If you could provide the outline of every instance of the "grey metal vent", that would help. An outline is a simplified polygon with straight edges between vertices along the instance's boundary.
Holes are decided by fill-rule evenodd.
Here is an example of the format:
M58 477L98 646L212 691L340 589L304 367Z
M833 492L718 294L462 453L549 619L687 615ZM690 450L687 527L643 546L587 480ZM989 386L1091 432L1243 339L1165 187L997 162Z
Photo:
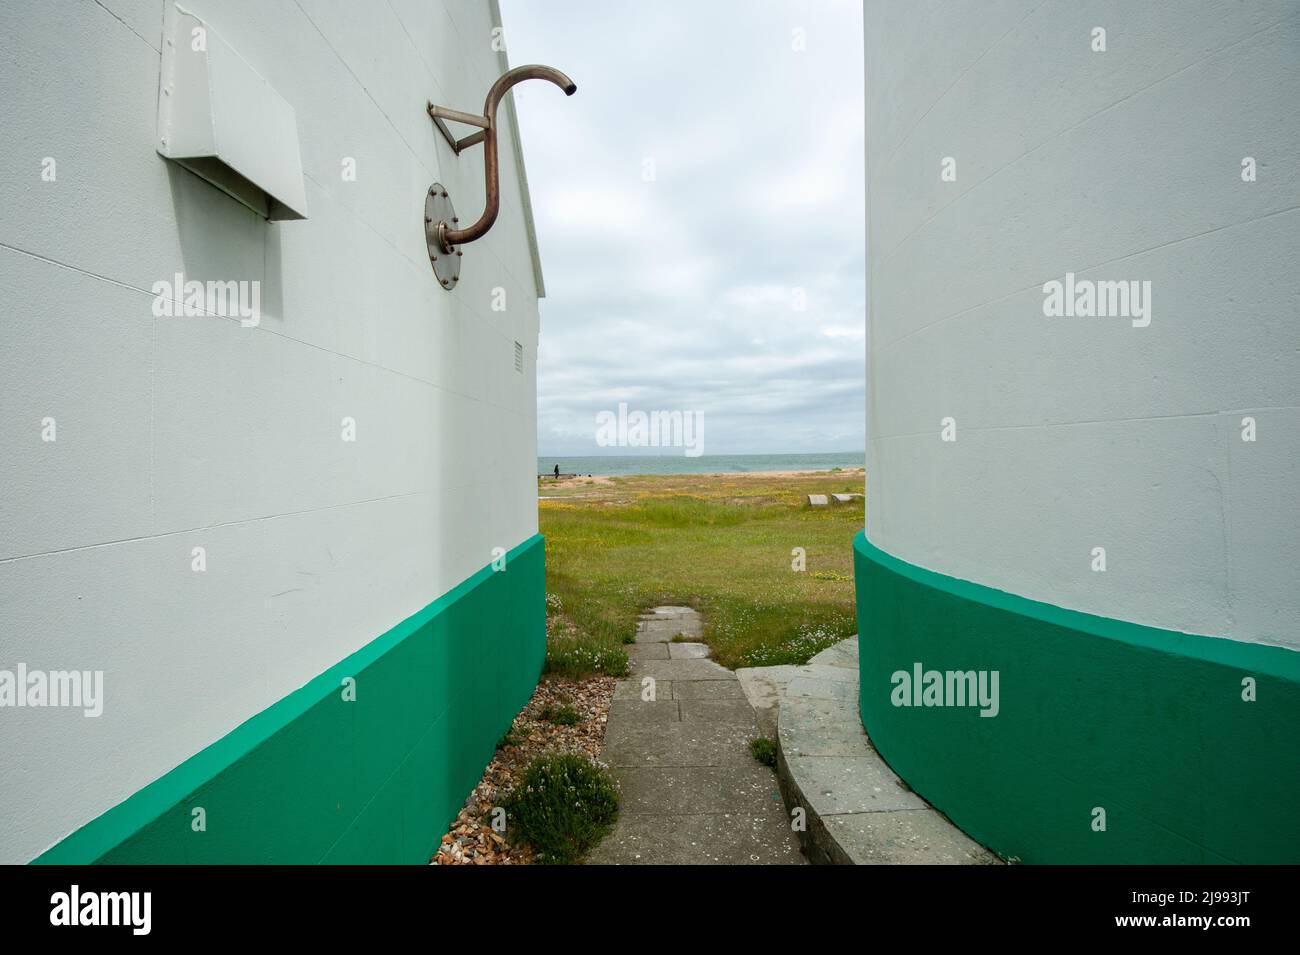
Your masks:
M306 219L307 206L295 110L256 70L207 23L173 3L166 8L159 94L157 150L269 220Z
M516 372L522 373L524 360L523 353L523 346L517 340L514 344L514 359Z

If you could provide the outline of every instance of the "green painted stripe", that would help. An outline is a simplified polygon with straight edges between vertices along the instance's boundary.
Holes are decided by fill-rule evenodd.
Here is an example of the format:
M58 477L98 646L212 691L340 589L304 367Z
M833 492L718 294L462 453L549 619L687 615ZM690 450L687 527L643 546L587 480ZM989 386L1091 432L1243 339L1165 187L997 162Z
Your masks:
M207 863L426 862L492 755L497 742L531 694L545 659L545 562L543 537L536 535L507 553L504 572L483 568L438 599L75 832L33 861L40 864L133 863ZM356 679L356 701L343 701L340 685L346 676ZM206 811L207 830L191 830L192 810L200 806Z
M1289 649L1166 630L1068 610L930 571L886 554L858 533L854 544L861 665L861 717L875 745L901 777L972 836L1005 856L1028 862L1137 863L1300 862L1300 816L1293 801L1299 789L1300 654ZM926 670L999 671L1000 713L983 719L973 707L894 707L891 674L920 662ZM1106 832L1093 831L1094 807L1106 810ZM1256 679L1256 701L1241 699L1246 676Z

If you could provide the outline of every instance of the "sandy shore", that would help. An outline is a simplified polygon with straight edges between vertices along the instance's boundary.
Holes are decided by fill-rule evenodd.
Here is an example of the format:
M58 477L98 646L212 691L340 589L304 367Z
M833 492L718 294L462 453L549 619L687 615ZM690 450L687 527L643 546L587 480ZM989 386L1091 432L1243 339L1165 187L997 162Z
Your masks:
M780 471L710 472L693 476L716 477L743 477L747 476L787 478L835 474L836 475L865 472L864 466L856 468L841 468L837 471L829 469L795 470Z

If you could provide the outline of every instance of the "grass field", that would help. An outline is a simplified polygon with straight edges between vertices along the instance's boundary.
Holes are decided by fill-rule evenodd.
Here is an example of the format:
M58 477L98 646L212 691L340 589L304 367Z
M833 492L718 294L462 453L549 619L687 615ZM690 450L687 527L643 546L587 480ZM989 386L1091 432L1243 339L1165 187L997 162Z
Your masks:
M728 667L801 663L823 648L856 632L852 574L852 537L863 526L863 502L813 509L805 504L807 493L863 492L861 469L796 475L672 475L544 481L539 485L540 531L546 536L549 644L548 670L570 677L595 672L620 675L627 665L623 645L632 641L637 615L645 608L665 604L690 605L703 612L706 638L719 662ZM806 570L794 571L795 547L804 549Z

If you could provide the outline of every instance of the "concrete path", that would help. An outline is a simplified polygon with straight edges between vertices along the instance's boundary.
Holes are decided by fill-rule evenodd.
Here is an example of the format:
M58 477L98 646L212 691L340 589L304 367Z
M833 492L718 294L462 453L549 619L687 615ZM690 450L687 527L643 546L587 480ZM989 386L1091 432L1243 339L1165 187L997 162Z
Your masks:
M699 614L689 607L658 607L642 615L637 627L636 644L627 648L632 662L630 678L618 682L609 715L602 758L621 784L622 802L617 827L587 859L591 864L800 864L806 862L784 809L774 773L754 760L748 742L760 734L758 721L734 674L708 659L709 647L702 642L682 642L679 636L698 639L703 631Z

